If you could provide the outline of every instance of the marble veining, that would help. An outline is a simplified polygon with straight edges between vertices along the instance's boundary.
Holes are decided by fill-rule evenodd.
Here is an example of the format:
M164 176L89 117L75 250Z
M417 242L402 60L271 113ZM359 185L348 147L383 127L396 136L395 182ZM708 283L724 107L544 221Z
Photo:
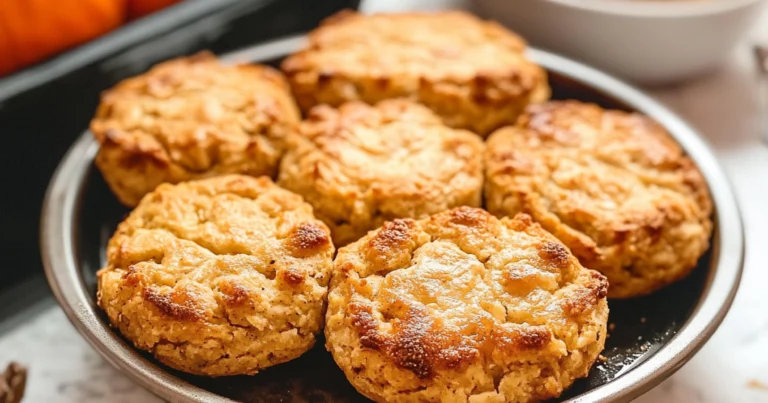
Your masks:
M163 402L161 400L133 382L116 370L98 355L76 331L67 319L62 310L57 306L49 309L35 318L4 335L0 340L0 364L4 365L10 361L16 361L29 368L26 392L24 402L63 402L94 403L98 402L121 403L143 402L150 403Z

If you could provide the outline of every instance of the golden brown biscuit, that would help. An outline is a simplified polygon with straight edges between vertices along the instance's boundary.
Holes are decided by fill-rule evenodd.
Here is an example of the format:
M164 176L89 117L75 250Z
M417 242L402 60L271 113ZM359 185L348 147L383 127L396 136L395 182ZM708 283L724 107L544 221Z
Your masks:
M159 64L144 74L124 81L103 94L101 103L91 124L91 130L101 146L96 159L96 163L113 192L124 205L135 206L143 196L165 181L171 183L231 173L275 176L284 145L284 137L288 128L298 121L299 115L282 74L269 67L256 65L225 66L208 52Z
M406 100L387 100L373 106L358 102L347 103L336 109L323 105L313 109L306 120L300 124L295 145L287 152L281 166L278 184L301 195L314 207L316 215L330 227L335 245L340 246L358 239L387 220L403 217L417 218L462 205L481 206L483 179L482 155L484 148L482 141L471 132L448 128L427 108Z
M577 378L586 376L604 346L608 313L606 298L607 280L597 272L583 268L558 240L525 215L500 220L481 209L461 207L418 221L406 219L390 222L358 241L340 250L335 260L326 320L326 346L349 380L359 392L378 402L533 402L556 397Z
M357 100L373 103L390 98L407 97L426 105L438 114L449 126L471 130L483 136L506 124L511 124L528 103L547 101L550 92L545 71L524 56L526 45L523 39L494 22L484 21L465 12L449 11L431 14L390 14L364 15L349 11L343 11L329 18L309 35L307 47L283 61L282 68L287 76L299 105L305 111L316 104L325 103L336 106L348 101Z
M565 243L586 267L600 271L608 277L610 284L609 298L623 298L646 294L686 276L696 265L698 259L707 249L712 227L710 216L712 209L706 184L694 164L661 126L644 116L611 110L604 110L593 104L566 101L528 107L516 126L500 129L488 139L486 197L488 211L500 216L525 212Z
M322 330L325 299L334 250L327 227L313 217L311 207L298 196L276 186L268 178L232 175L172 185L164 184L148 195L118 228L108 245L106 267L98 272L98 303L115 327L138 348L149 352L166 365L190 373L209 376L252 374L267 367L296 358L314 345L315 335Z

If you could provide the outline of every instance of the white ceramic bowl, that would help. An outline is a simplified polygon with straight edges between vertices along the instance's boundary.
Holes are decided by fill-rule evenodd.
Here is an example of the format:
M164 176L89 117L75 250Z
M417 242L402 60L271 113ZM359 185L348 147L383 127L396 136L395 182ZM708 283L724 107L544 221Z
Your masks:
M567 55L641 84L666 84L689 78L708 71L726 59L736 43L747 31L761 11L763 0L653 1L631 0L475 0L479 15L502 22L523 36L535 46Z

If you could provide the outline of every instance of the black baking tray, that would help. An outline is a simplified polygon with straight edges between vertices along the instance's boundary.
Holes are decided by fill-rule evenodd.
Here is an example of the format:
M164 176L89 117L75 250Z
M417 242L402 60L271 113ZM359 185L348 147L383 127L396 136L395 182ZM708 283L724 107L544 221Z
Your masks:
M186 0L174 6L127 25L96 40L6 78L0 79L0 133L4 142L0 148L0 172L3 188L0 204L0 247L3 253L3 261L0 265L0 332L9 327L7 319L50 293L44 280L38 240L39 215L45 189L55 168L66 151L89 121L97 105L100 92L126 77L140 73L159 61L207 49L217 53L223 53L266 40L306 31L316 26L324 18L344 8L357 9L359 0Z

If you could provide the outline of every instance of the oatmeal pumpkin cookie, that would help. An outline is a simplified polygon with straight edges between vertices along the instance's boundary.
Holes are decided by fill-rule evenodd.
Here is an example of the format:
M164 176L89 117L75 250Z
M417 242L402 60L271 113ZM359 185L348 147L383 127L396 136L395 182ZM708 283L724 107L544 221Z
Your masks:
M605 110L594 104L566 101L529 107L516 126L500 129L488 139L485 195L488 211L500 216L527 213L570 248L584 266L602 272L610 282L609 298L623 298L644 295L685 277L696 266L697 261L708 248L712 228L711 215L712 205L704 179L694 164L661 126L645 116L613 110Z
M276 186L267 178L233 175L172 185L164 184L148 195L118 228L108 245L106 267L98 272L98 304L106 313L111 323L138 348L149 352L166 365L190 373L209 376L252 374L270 366L294 359L312 347L323 325L324 306L334 250L327 227L313 217L311 207L298 196Z
M606 299L607 281L600 273L583 268L558 240L525 215L500 220L481 209L460 207L417 221L406 219L392 221L356 242L341 249L335 260L326 320L326 346L349 380L360 393L378 402L534 402L556 397L577 378L586 376L604 346L608 313Z
M288 58L281 64L300 107L305 111L320 103L336 106L348 101L359 100L372 104L388 98L406 97L428 106L450 126L471 130L483 136L506 124L511 124L527 104L546 101L550 92L545 71L525 57L525 40L494 22L484 21L466 12L450 11L429 14L425 13L364 15L349 11L343 11L329 18L309 35L307 47Z
M294 139L297 143L290 148L282 162L279 180L280 185L301 195L314 207L315 214L330 227L336 245L341 246L358 239L387 220L404 217L419 218L461 205L481 206L483 181L482 155L485 148L481 140L471 132L447 127L429 109L407 100L387 100L373 106L360 102L350 102L337 109L324 105L314 108L306 120L299 125L298 132Z
M144 74L125 80L104 93L90 128L101 147L95 161L109 186L121 202L128 206L135 206L143 196L165 181L171 183L233 173L256 176L265 175L274 177L284 149L284 138L289 128L299 120L299 113L292 99L286 82L279 72L267 66L253 65L224 66L212 54L203 53L190 57L177 59L159 64Z

